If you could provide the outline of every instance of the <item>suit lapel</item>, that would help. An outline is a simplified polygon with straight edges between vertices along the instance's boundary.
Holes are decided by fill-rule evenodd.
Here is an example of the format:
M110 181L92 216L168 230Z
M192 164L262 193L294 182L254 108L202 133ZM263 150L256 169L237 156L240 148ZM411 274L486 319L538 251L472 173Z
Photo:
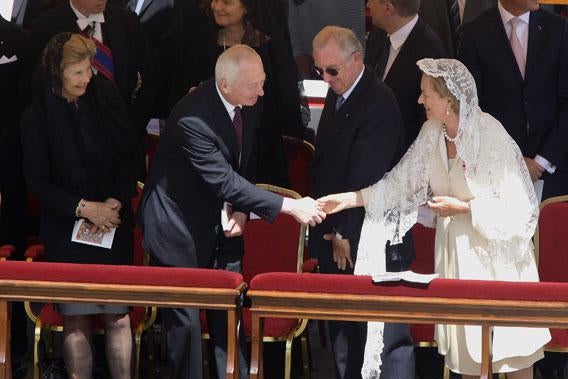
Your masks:
M69 2L67 2L62 6L61 11L62 15L61 20L66 20L63 22L67 23L67 29L64 29L77 33L82 33L77 23L77 17L76 15L70 6Z
M212 99L211 103L211 107L214 114L213 117L213 123L212 128L216 135L219 136L220 142L220 147L223 154L227 160L233 167L236 170L238 166L237 143L231 120L228 113L217 92L214 81L211 81L209 90L211 93L210 98Z
M243 131L239 173L245 173L247 168L247 164L252 150L252 146L255 140L255 136L256 128L255 130L256 118L258 112L255 108L259 105L256 105L252 107L243 107L242 113L243 121ZM236 144L236 138L235 141Z
M499 11L495 5L489 12L488 17L489 23L488 21L487 35L496 45L506 60L508 60L510 65L517 69L513 69L518 80L522 82L523 78L519 69L507 36Z
M144 0L144 1L139 13L139 17L146 11L152 2L154 0Z
M424 26L419 17L418 21L402 46L387 75L385 78L385 83L391 83L396 82L397 77L401 74L409 75L408 66L409 68L408 61L414 58L412 54L416 47L417 36L424 33ZM416 68L415 62L411 62L411 67L413 66Z
M326 98L324 109L318 128L318 134L316 140L316 153L314 157L313 165L317 164L324 151L328 148L336 134L338 134L344 126L348 124L351 114L359 105L359 99L367 85L375 74L369 69L365 67L363 75L353 91L339 110L335 113L335 105L338 96L330 89Z
M541 16L540 12L531 12L529 22L529 30L528 43L526 64L525 73L525 79L530 75L531 71L534 66L540 51L542 47L542 40L544 33L544 29L545 25L541 20Z

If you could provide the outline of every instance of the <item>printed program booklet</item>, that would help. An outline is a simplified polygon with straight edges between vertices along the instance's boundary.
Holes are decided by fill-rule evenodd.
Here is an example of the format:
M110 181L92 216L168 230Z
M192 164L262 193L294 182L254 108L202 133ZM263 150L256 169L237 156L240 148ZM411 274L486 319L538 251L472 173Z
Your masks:
M91 228L93 225L88 221L84 219L80 219L75 222L73 230L72 235L71 241L104 248L111 249L115 233L117 228L112 228L103 233L103 231L91 232Z

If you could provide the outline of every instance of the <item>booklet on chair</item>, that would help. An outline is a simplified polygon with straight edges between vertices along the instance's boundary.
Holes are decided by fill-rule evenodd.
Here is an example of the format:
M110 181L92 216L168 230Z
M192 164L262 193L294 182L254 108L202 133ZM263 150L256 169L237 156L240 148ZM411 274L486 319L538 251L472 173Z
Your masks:
M414 283L428 284L434 279L439 277L439 274L424 274L416 273L412 271L408 270L409 271L395 272L386 272L383 274L377 274L372 276L373 283L404 281Z

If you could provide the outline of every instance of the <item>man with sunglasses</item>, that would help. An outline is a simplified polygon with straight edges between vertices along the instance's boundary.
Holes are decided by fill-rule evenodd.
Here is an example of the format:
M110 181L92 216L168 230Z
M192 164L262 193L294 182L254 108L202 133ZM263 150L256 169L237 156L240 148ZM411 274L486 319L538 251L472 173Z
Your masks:
M334 26L327 26L317 34L313 42L313 56L316 71L330 87L319 124L316 139L316 150L311 170L311 195L316 198L333 193L349 191L369 186L382 177L401 157L404 132L401 115L394 94L363 62L363 47L351 30ZM357 255L357 249L365 210L358 208L331 215L321 224L310 230L310 251L319 261L320 273L352 275ZM330 334L338 379L360 378L366 334L366 323L344 322L329 322ZM414 379L413 343L407 325L386 324L384 338L385 346L382 356L382 378ZM387 271L401 271L413 257L401 257L397 250L387 254Z

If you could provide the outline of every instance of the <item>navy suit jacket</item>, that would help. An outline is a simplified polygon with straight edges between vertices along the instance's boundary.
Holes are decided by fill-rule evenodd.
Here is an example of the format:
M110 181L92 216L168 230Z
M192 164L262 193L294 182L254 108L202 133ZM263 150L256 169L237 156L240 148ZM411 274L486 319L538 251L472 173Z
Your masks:
M415 62L423 58L436 58L447 57L444 45L440 39L424 21L419 18L404 44L403 44L384 81L394 93L397 99L403 119L405 134L404 152L416 138L422 125L426 119L424 107L416 102L421 93L420 84L422 74ZM379 28L374 28L369 34L367 41L367 47L365 57L365 62L367 66L377 71L377 63L381 50L387 42L387 33Z
M160 140L140 205L145 248L149 250L159 265L183 267L209 267L220 233L220 213L224 201L232 203L235 208L245 211L253 211L262 218L273 221L282 207L282 198L270 192L260 189L246 180L254 153L254 135L258 126L260 117L259 105L243 108L243 141L240 166L237 151L236 138L230 117L218 94L213 80L209 80L181 100L173 109Z
M421 1L419 14L423 19L439 36L445 45L447 50L451 57L455 56L457 52L455 52L451 30L449 22L449 15L448 11L447 0L424 0ZM464 24L474 19L488 9L495 5L498 2L495 0L467 0L464 11L463 20Z
M401 116L394 94L367 66L361 79L340 109L336 113L335 108L337 96L330 88L327 95L316 138L316 150L311 169L311 191L314 198L334 193L359 190L375 183L400 160L404 133ZM330 254L329 245L322 238L323 234L337 232L350 241L353 255L355 256L365 212L364 208L356 208L328 216L324 222L313 228L310 234L310 251L315 256ZM406 258L411 259L413 252Z
M568 20L544 10L530 13L528 47L524 80L519 70L507 37L498 8L494 7L472 22L464 26L460 58L472 73L476 81L481 109L498 119L519 146L524 156L532 158L537 154L542 156L561 169L567 169L568 131Z

